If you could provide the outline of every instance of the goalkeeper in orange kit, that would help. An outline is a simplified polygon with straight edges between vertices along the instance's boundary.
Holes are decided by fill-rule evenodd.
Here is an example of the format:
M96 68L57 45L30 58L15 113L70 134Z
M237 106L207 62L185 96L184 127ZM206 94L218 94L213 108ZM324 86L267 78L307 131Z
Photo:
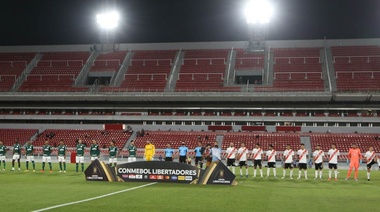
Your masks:
M360 149L354 144L353 143L352 148L349 149L348 158L350 162L350 164L346 179L347 180L349 179L353 168L355 169L354 177L355 181L358 181L358 171L361 159L362 159L362 157Z
M146 161L152 161L155 154L155 147L148 139L147 141L147 145L146 143L144 155Z

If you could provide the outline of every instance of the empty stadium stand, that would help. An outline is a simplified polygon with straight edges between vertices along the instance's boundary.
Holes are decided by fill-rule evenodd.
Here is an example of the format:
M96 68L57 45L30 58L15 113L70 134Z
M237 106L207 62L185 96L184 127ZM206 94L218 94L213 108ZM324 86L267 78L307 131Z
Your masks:
M241 87L228 87L224 86L225 71L227 62L228 50L224 49L204 49L202 50L186 50L176 85L175 91L180 92L191 92L195 91L200 92L210 92L215 91L219 92L234 91L236 92L241 91Z
M337 91L372 91L380 89L380 47L376 46L334 46L330 48L332 52L335 72L335 76L337 84Z
M35 55L35 53L0 53L0 92L5 91L10 91L17 78L18 78Z
M13 146L15 142L16 139L19 139L21 145L23 145L32 138L32 136L36 134L37 133L37 129L0 129L0 140L2 140L6 146Z
M126 74L124 75L124 79L120 87L105 87L101 88L101 91L117 91L124 92L128 91L133 92L164 92L166 85L171 69L177 50L148 50L146 51L134 51L134 55L132 59L129 67Z
M177 149L181 144L181 142L185 142L186 146L191 149L195 148L198 144L199 140L198 135L203 143L210 142L210 143L215 142L216 133L210 132L191 132L169 131L145 131L145 135L142 137L138 137L135 139L135 143L138 148L144 148L146 144L146 141L150 141L154 144L156 149L162 149L166 148L167 144L170 143L173 149ZM206 136L208 136L208 140L205 140Z
M27 77L19 89L19 91L26 92L63 92L84 91L88 91L88 87L74 87L73 85L76 78L82 69L90 55L90 52L50 52L48 53L43 53L42 52L43 56L36 66Z
M256 91L269 91L267 92L276 91L324 91L324 84L322 72L322 68L320 56L320 48L273 48L274 61L273 70L274 74L273 79L273 86L263 87L259 87L254 90Z
M366 152L370 146L373 146L376 152L380 150L379 145L380 141L376 140L375 137L379 135L377 134L344 134L328 133L325 133L321 134L310 134L310 141L311 139L312 148L314 149L317 144L321 145L322 150L327 151L331 148L331 144L336 144L338 149L342 152L348 152L352 144L356 144L361 150L363 154L364 153Z
M259 70L264 68L264 56L263 54L259 54L247 53L243 50L245 49L236 49L236 53L235 70Z
M93 65L90 70L91 71L118 71L127 53L126 51L119 51L117 52L116 52L101 54L97 57L93 64Z
M280 133L271 133L255 132L251 133L239 132L232 132L224 134L222 149L226 149L232 141L235 147L240 147L241 143L244 142L246 147L250 150L254 148L256 143L260 144L262 149L267 150L270 143L273 145L275 150L280 151L284 151L287 144L291 145L291 148L295 150L299 148L300 140L300 134Z
M109 130L105 131L101 130L84 130L80 129L76 130L63 130L51 129L47 129L32 143L36 146L43 146L45 139L49 139L50 145L55 146L59 145L60 140L63 139L65 143L68 147L76 147L76 140L80 139L89 147L92 143L93 139L97 140L101 148L104 146L108 148L110 140L115 140L115 144L118 148L122 148L130 137L131 133L125 132L121 130ZM53 132L54 136L50 138L49 135Z

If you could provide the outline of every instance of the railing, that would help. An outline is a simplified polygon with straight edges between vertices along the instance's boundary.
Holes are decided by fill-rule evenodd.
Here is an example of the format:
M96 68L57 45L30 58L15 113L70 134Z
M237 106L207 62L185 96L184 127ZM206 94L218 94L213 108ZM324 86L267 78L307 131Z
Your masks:
M0 75L0 81L2 81L2 78L5 77L13 77L15 82L17 78L17 75ZM8 80L7 78L6 80ZM13 83L13 82L12 81L12 83Z
M306 64L306 62L307 64L306 59L318 59L320 64L321 62L321 61L320 57L274 57L274 64L278 63L277 62L277 59L288 59L288 64L291 64L291 59L303 59L303 63Z
M17 93L27 93L33 95L33 93L43 93L47 95L50 93L82 93L80 94L86 93L84 94L89 95L92 93L89 93L89 87L71 87L71 85L65 86L64 87L60 86L58 89L58 87L54 87L54 85L50 85L44 86L40 85L42 86L29 88L28 87L24 88L22 88L22 91L18 91Z
M63 76L71 76L73 80L75 80L75 76L77 75L73 74L31 74L27 76L26 75L25 81L28 81L28 78L35 77L39 77L41 82L43 78L43 77L56 76L57 76L58 81L60 81L60 77Z
M170 65L172 65L172 61L174 60L171 59L132 59L130 65L131 66L132 66L134 61L141 61L143 62L143 66L147 65L146 64L146 61L156 61L156 65L158 66L160 65L159 61L169 61L170 63Z
M39 64L43 64L44 63L49 64L50 67L57 66L61 66L60 64L66 63L67 68L68 67L70 66L70 62L80 62L82 67L83 67L83 60L40 60L38 64L39 65ZM59 65L57 64L52 64L55 63L59 63ZM42 67L44 66L39 66L41 67Z
M93 51L87 60L84 66L80 72L75 80L74 84L77 85L78 85L87 73L91 66L91 61L93 61L95 56L97 56L97 55L96 51Z
M220 76L221 80L224 80L223 74L221 73L179 73L178 80L180 80L181 76L189 76L189 74L192 78L193 81L196 74L197 75L201 75L206 76L206 79L209 80L210 76Z
M177 75L179 71L177 71L177 67L179 63L179 59L180 59L182 53L182 49L181 49L176 53L175 62L171 69L170 76L169 80L167 84L168 90L171 90L172 84L173 83L175 87L176 80L175 82L174 79L176 73ZM174 84L173 82L174 80ZM183 55L182 56L183 58Z
M334 59L339 58L348 58L348 62L351 63L351 58L367 58L367 63L371 62L370 61L370 58L380 58L380 55L370 55L366 56L333 56L333 63L334 63L337 61Z
M240 61L240 64L243 64L243 60L257 60L257 64L260 64L260 60L264 61L264 58L262 57L252 57L248 58L237 58L236 61Z
M255 87L251 88L248 88L248 90L244 90L243 92L253 92L257 93L262 92L274 92L278 93L293 92L306 92L329 93L331 92L328 92L324 91L324 88L314 88L316 89L310 88L299 88L289 87L285 88L269 87Z
M229 62L227 71L226 84L227 85L229 84L229 80L231 69L232 60L234 51L234 50L233 46L229 52ZM236 64L235 65L236 67Z
M320 78L323 79L323 73L321 72L277 72L275 73L274 74L274 78L272 79L277 79L277 75L289 75L289 79L292 79L292 74L301 75L299 74L304 74L305 77L303 78L308 79L308 74L314 74L312 75L316 74L320 75Z
M94 92L96 89L98 84L98 80L96 78L90 89L90 92Z
M14 64L17 63L21 63L26 67L28 62L26 61L0 61L0 65L5 64L10 64L11 66L12 68Z
M19 86L21 85L21 83L32 70L37 64L38 61L42 58L42 54L40 54L39 51L26 67L19 77L16 80L12 87L12 91L16 91Z
M233 87L213 88L178 88L173 92L166 92L164 87L162 88L144 88L134 87L130 88L118 87L110 87L107 89L101 90L97 92L114 93L143 93L161 93L174 94L182 92L188 93L195 92L215 92L219 93L234 92L234 93L238 92L242 92L240 87L236 86L237 87Z
M338 74L341 73L346 74L350 74L352 75L352 79L356 78L355 77L355 73L358 74L369 73L371 74L371 78L374 79L374 73L380 73L380 69L379 71L336 71L335 76L337 80L338 78Z
M164 76L166 81L168 79L168 75L166 74L125 74L124 77L124 81L126 78L126 76L137 76L137 80L139 80L140 76L151 76L151 80L154 80L154 76Z
M333 88L332 87L332 82L330 73L329 60L328 62L327 46L326 41L325 39L323 51L324 53L325 61L327 76L328 84L330 93L331 91L332 93ZM335 86L336 88L336 84L335 82Z
M96 62L105 62L106 66L108 66L108 63L111 62L117 62L120 67L121 63L121 60L119 59L108 59L106 60L94 60L93 62L93 66L97 67L96 66Z
M223 63L226 64L226 58L187 58L182 60L182 65L184 65L185 61L196 61L196 65L198 65L198 61L200 61L204 60L209 61L210 66L211 65L213 64L212 61L215 60L223 60Z

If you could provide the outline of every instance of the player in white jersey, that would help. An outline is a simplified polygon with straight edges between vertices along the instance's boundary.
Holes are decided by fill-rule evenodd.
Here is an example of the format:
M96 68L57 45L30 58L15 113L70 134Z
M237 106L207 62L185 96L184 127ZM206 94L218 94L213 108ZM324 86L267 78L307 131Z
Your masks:
M288 144L285 151L284 152L283 156L284 164L283 176L282 179L284 179L286 175L286 170L289 169L290 169L290 179L293 179L292 174L293 176L293 163L294 151L291 149L289 144Z
M321 149L320 145L318 145L317 144L316 149L313 153L313 162L315 166L315 180L318 179L318 170L319 172L319 178L322 179L323 160L324 155L324 151L322 150Z
M331 180L332 169L334 169L335 180L336 182L338 178L337 177L338 173L337 168L338 161L338 157L340 154L339 150L337 149L335 144L333 144L332 143L331 148L328 152L329 160L329 175L328 180Z
M237 152L237 150L234 146L234 143L231 142L229 147L226 149L227 156L226 160L227 158L227 166L231 171L231 168L234 175L235 173L235 160Z
M367 166L367 180L370 181L370 174L372 165L376 163L374 162L378 160L378 156L377 158L375 151L373 151L373 147L371 147L373 146L369 147L369 151L366 152L365 155Z
M262 164L262 156L264 153L262 149L260 148L260 144L257 143L255 148L253 149L252 154L252 158L254 166L254 173L253 178L257 177L256 176L256 172L257 166L259 166L260 172L260 177L263 177Z
M273 170L274 178L277 178L276 173L276 152L273 148L273 146L271 143L269 146L269 149L266 153L267 158L268 162L268 166L266 179L267 178L269 178L270 171L271 167Z
M308 151L305 147L303 143L300 144L300 148L297 152L299 163L298 162L299 170L299 174L297 179L300 179L301 177L301 173L303 169L304 171L305 179L308 179L307 174L307 165Z
M245 166L246 170L246 176L248 179L248 170L247 159L248 149L245 147L245 143L241 143L241 147L239 149L237 153L237 155L236 157L239 162L240 172L240 176L241 178L243 174L242 173L242 167Z

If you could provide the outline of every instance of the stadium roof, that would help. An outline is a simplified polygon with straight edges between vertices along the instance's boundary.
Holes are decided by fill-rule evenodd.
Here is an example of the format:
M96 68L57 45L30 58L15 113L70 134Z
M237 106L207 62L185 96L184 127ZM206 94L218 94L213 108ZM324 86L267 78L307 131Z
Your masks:
M116 42L121 43L189 42L204 41L239 41L247 39L247 29L243 9L246 0L135 0L122 1L66 0L44 0L20 1L6 0L2 5L3 10L0 14L1 20L8 20L3 22L0 31L0 45L41 45L64 44L85 44L96 43L99 39L96 23L96 14L106 7L117 8L123 17L116 38ZM373 38L380 37L380 15L378 11L380 0L368 0L364 1L350 0L271 0L275 8L275 13L268 29L267 37L271 40L321 39L325 36L330 39L361 38Z

